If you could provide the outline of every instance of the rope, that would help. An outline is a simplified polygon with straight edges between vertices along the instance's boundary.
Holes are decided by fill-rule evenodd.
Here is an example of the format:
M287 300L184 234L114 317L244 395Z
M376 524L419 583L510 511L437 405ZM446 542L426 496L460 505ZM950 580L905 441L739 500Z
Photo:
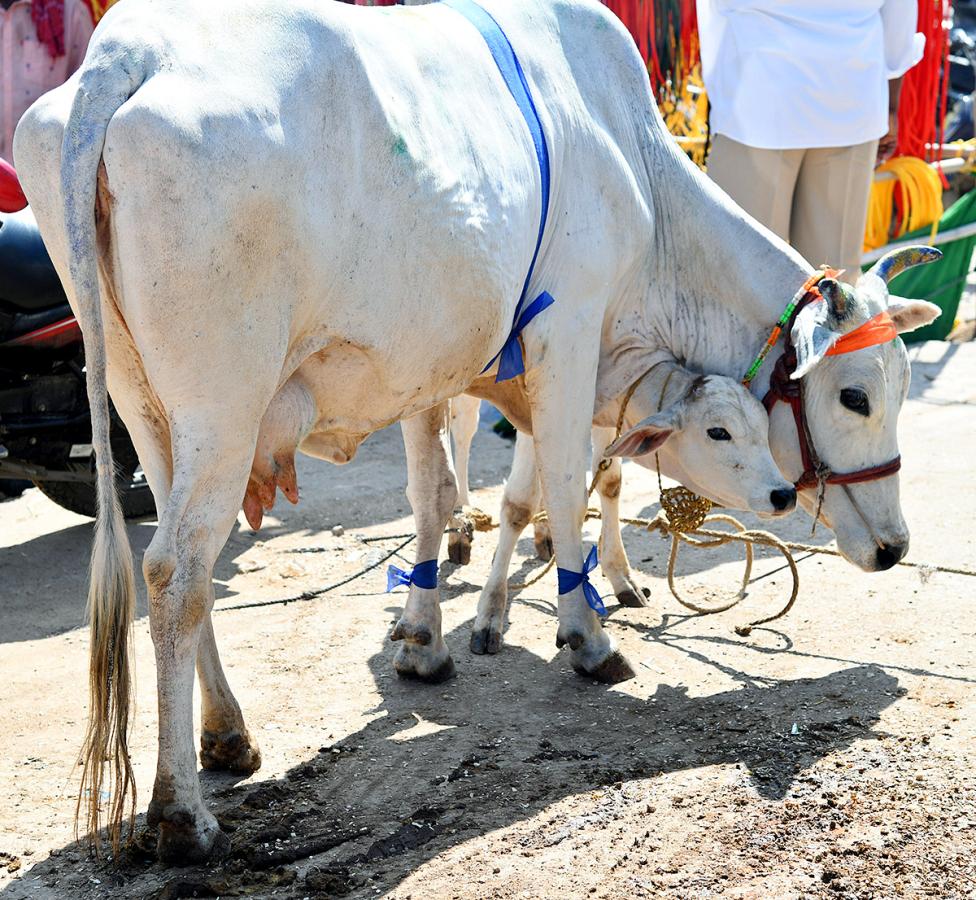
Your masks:
M927 226L932 226L929 243L934 240L943 211L942 181L939 172L922 159L910 156L899 156L891 159L878 167L877 172L890 172L895 178L872 182L864 241L864 251L868 252L883 246L909 232ZM897 206L897 221L892 222Z
M351 576L323 588L304 592L293 597L275 600L262 601L219 607L215 607L214 611L219 612L266 607L276 605L287 605L291 603L310 601L347 584L378 567L395 555L415 539L415 534L365 538L363 543L402 537L406 538L398 546L376 561L366 566Z
M649 532L656 531L672 540L668 561L667 578L669 589L678 602L698 615L711 615L727 611L740 603L746 597L754 560L754 545L766 546L778 550L783 556L790 571L793 582L789 598L782 608L773 615L752 621L734 628L735 632L741 636L748 636L753 628L780 619L789 613L798 598L799 590L799 575L796 562L791 551L844 558L839 551L826 547L782 540L768 531L747 528L736 518L726 513L714 513L707 516L703 524L723 521L737 530L731 532L702 527L689 531L680 530L670 523L663 509L653 519L621 517L620 523L643 528ZM675 582L675 569L681 544L707 549L721 546L733 542L745 544L745 567L739 592L734 598L710 607L703 607L681 596ZM976 577L976 571L957 567L901 561L896 565L932 571ZM521 584L511 585L511 590L520 590L536 583L552 568L553 559L533 578ZM585 516L587 520L603 518L597 509L588 508Z
M736 532L731 532L699 527L690 532L680 530L669 522L666 514L663 510L653 519L622 519L626 524L639 525L650 531L658 531L664 536L671 536L672 543L668 561L667 580L672 594L681 605L691 610L697 615L711 615L729 610L745 599L750 581L754 557L753 545L758 544L776 549L783 555L790 570L793 581L790 597L781 610L773 615L752 621L747 624L735 627L735 632L741 636L749 636L753 627L769 623L786 615L794 605L799 593L799 576L796 563L787 545L773 534L764 530L748 529L733 516L723 513L717 513L706 516L704 522L724 522L735 528ZM681 596L675 583L675 567L682 543L701 548L715 548L734 541L745 543L746 559L741 586L735 597L716 606L703 607Z
M641 527L648 531L658 531L664 536L671 535L672 543L668 565L668 584L673 595L682 605L700 615L714 614L728 610L745 598L754 559L752 545L756 543L776 548L784 555L794 581L789 601L777 614L734 628L737 634L748 636L752 628L785 616L793 606L797 597L799 583L796 563L789 551L842 557L841 553L831 548L781 540L769 532L748 529L732 516L722 513L711 514L705 521L725 521L737 528L735 533L702 528L689 532L676 531L671 525L662 509L653 519L621 518L621 523ZM746 566L740 590L735 599L715 607L701 607L680 597L675 586L674 571L681 543L706 548L721 546L732 541L743 542L746 547ZM242 610L309 601L348 584L380 566L407 546L417 536L412 533L361 538L363 544L403 538L400 544L381 558L350 576L330 585L289 598L215 607L214 612ZM928 571L976 577L976 571L956 567L901 561L897 565ZM526 582L510 585L511 591L521 590L540 581L552 568L555 560L551 560L538 574ZM594 477L589 493L593 492L600 476L609 466L610 460L603 460ZM584 519L600 519L602 514L597 510L588 507ZM533 516L533 522L546 520L547 514L543 511ZM491 529L499 527L498 523L490 522ZM698 535L710 540L697 540Z

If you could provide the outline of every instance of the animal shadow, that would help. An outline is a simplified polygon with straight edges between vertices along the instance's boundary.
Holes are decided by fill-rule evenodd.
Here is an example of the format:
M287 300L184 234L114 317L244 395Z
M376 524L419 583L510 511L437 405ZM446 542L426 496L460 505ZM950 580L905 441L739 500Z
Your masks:
M902 693L896 678L875 665L855 665L821 677L760 681L743 674L735 688L705 696L691 696L686 688L661 683L650 697L639 698L583 680L570 672L561 653L549 661L515 645L496 657L470 657L465 649L471 623L464 623L447 636L456 658L467 658L460 678L436 688L390 678L392 649L387 643L369 662L384 699L374 713L384 713L342 741L323 748L280 778L238 785L203 772L208 802L233 840L229 858L210 868L164 869L155 860L153 834L146 833L117 865L65 868L63 859L78 847L70 847L31 870L33 884L66 884L58 878L84 879L70 895L161 899L242 894L284 897L369 896L392 890L419 866L453 846L529 818L561 799L622 782L715 765L737 765L762 798L783 798L796 777L825 756L874 736L880 713ZM13 884L0 895L5 900L23 896ZM802 736L790 733L802 710Z

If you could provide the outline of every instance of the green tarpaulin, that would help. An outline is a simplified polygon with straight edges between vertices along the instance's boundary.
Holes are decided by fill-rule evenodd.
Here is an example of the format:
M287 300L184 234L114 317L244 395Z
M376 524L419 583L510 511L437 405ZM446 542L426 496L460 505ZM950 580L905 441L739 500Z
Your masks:
M908 298L927 300L941 306L943 314L932 324L904 336L907 342L945 339L953 328L959 304L971 266L976 235L939 245L944 255L941 261L908 270L893 279L889 287L892 294ZM945 211L939 222L939 232L944 231L976 221L976 191L970 191ZM918 239L919 244L927 244L930 238L931 228L923 228L902 236L899 240Z

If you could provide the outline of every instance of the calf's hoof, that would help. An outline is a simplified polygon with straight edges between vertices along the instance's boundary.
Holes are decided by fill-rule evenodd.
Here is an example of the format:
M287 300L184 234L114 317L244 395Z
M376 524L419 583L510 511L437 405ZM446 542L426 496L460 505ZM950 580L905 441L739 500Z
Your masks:
M643 588L638 591L630 589L622 591L616 595L618 601L623 607L634 608L641 608L647 606L651 591L647 588Z
M473 653L479 655L487 654L492 655L498 653L502 646L503 642L502 634L500 630L491 626L487 626L482 628L477 628L472 632L470 640L470 648Z
M230 838L222 832L214 816L204 809L195 812L187 808L173 805L162 808L158 826L157 857L164 864L181 866L216 861L226 856L230 849Z
M471 559L472 539L467 535L463 533L451 533L448 543L448 557L449 561L457 565L468 565Z
M450 680L456 673L454 663L446 644L442 644L439 649L434 649L429 646L405 641L399 649L394 659L394 667L398 676L405 679L421 681L426 683L435 684Z
M553 542L548 530L541 532L537 529L534 535L534 543L536 555L541 561L547 562L553 557L554 551Z
M235 730L220 732L204 730L201 737L200 761L202 768L211 771L226 771L239 775L250 775L259 769L262 761L260 749L246 729L242 732Z

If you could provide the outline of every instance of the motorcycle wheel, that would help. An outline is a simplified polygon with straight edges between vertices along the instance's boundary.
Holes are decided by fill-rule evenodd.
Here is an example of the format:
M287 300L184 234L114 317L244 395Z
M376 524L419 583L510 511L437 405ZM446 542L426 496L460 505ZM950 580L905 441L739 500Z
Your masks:
M116 484L124 517L130 519L147 517L155 514L154 499L143 474L134 448L121 423L113 417L112 446L117 473ZM97 498L95 483L52 481L34 481L35 486L47 497L62 507L78 514L94 518L97 510Z

